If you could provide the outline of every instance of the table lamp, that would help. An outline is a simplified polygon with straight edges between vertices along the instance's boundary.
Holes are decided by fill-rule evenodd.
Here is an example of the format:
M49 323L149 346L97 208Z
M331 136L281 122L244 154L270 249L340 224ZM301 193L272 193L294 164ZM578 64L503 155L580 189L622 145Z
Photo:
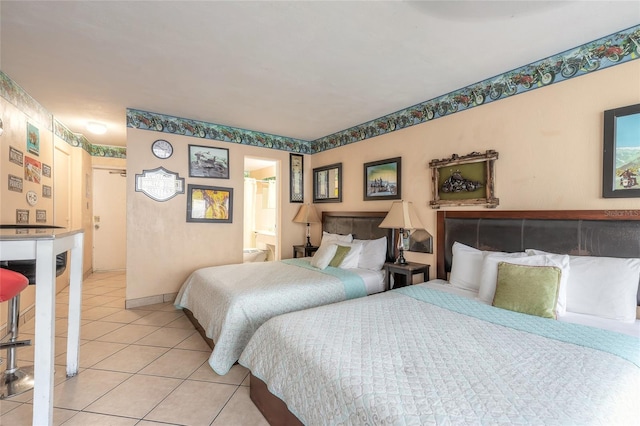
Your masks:
M398 246L398 256L395 262L397 264L403 265L407 263L403 255L404 247L403 241L405 230L418 229L422 229L424 228L415 211L411 202L403 201L397 201L392 203L391 208L384 219L378 227L384 228L397 229L399 230Z
M310 240L310 223L319 223L321 222L317 213L313 205L309 204L302 204L300 208L293 220L293 222L298 223L306 223L306 239L307 237L306 247L312 247Z

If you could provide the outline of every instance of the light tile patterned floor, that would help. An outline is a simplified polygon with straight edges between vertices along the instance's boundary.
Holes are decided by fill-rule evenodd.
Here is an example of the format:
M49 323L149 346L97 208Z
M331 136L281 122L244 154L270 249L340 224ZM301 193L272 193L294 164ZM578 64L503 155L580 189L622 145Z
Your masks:
M236 364L226 376L218 376L208 365L209 348L181 311L174 309L171 303L148 306L129 310L124 310L125 288L125 272L94 273L84 281L80 357L80 374L70 379L65 378L66 324L68 293L66 289L56 296L56 361L54 399L54 424L59 425L226 425L268 425L249 397L248 369ZM0 402L0 425L32 425L32 392L28 392ZM18 349L18 366L33 365L33 347ZM20 328L20 337L33 339L34 323L32 319Z

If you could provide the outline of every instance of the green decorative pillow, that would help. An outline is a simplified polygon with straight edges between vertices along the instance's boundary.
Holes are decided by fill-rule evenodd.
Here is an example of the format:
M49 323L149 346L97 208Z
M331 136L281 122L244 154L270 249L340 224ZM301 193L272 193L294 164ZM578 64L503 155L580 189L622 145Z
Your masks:
M560 268L553 266L532 266L511 264L506 262L499 262L498 267L497 285L493 302L493 306L527 314L556 319L556 307L560 284L561 272Z
M332 259L329 263L329 266L335 267L339 267L351 249L351 247L344 246L338 245L337 248L336 253Z

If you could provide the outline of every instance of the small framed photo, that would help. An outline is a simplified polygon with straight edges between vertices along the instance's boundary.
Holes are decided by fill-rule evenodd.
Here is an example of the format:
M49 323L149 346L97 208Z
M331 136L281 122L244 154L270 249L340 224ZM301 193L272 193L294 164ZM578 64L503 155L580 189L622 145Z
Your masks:
M42 176L50 178L52 177L52 173L51 168L50 166L44 163L42 163Z
M39 184L41 180L42 171L41 162L29 156L24 156L24 172L25 180Z
M499 199L494 196L495 178L495 161L498 157L498 152L489 150L484 153L474 152L464 156L453 155L449 158L432 160L428 165L432 170L433 198L429 205L436 209L442 206L455 206L482 205L488 208L496 208L499 204Z
M295 203L303 203L304 199L303 170L303 165L304 159L303 155L299 154L290 153L290 202Z
M23 165L23 159L24 155L23 152L11 146L9 146L9 161L22 167Z
M218 223L232 223L233 205L233 188L227 188L208 186L195 185L189 184L187 188L187 222Z
M189 177L217 178L224 179L229 179L229 150L225 148L220 148L195 145L189 145Z
M401 157L394 158L371 162L364 164L364 201L379 200L386 200L401 199Z
M19 224L28 224L29 222L29 210L25 209L17 209L16 212L16 223Z
M45 210L36 209L36 223L46 223L47 219L46 218L47 215Z
M329 203L342 202L342 162L330 165L316 168L313 169L313 203Z
M640 197L640 164L638 160L640 156L640 104L604 111L604 140L603 163L603 186L602 190L603 198L627 198Z
M27 123L27 151L32 154L39 156L40 142L39 133L39 129L31 123Z
M52 198L52 187L47 185L43 185L42 188L42 194L43 198Z

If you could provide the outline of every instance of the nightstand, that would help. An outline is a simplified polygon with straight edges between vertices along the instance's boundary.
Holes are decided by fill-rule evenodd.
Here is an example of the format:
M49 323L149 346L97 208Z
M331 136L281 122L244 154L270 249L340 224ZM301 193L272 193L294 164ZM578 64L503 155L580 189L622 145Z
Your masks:
M293 247L293 256L294 258L301 257L307 257L311 256L317 251L319 247L317 246L295 245Z
M430 265L412 262L409 262L403 265L390 262L384 263L384 268L386 272L385 281L385 290L390 290L390 278L392 273L394 276L394 288L397 288L412 284L413 275L422 273L425 281L429 279L429 273Z

